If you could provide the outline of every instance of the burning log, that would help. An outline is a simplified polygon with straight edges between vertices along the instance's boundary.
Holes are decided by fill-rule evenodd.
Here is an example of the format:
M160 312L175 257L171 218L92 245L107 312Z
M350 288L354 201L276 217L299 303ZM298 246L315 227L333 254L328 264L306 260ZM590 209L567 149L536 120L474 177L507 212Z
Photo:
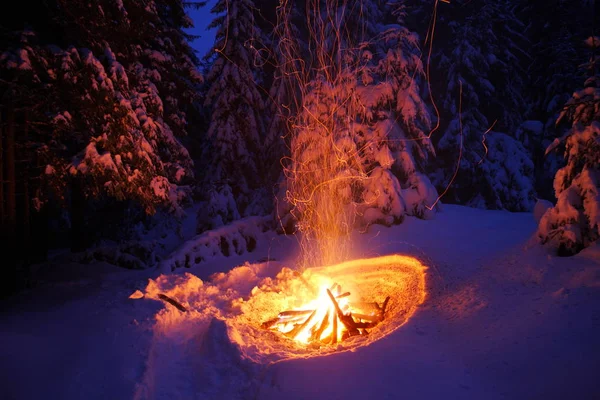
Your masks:
M266 321L261 324L261 327L265 329L269 329L275 325L280 322L279 318L274 318L274 319Z
M388 302L389 302L390 298L391 297L387 296L381 308L381 317L383 320L383 316L384 317Z
M300 321L304 321L307 316L311 314L315 310L292 310L290 311L286 311L279 313L278 317L267 321L261 324L262 328L268 329L272 327L277 324L286 324L295 322Z
M333 328L331 336L331 339L330 343L332 344L336 344L337 342L337 320L336 315L334 312L332 316L333 324Z
M368 303L364 302L352 303L347 302L346 298L350 296L350 292L342 293L340 284L334 283L331 287L324 290L327 296L316 301L315 308L299 310L289 310L280 312L278 316L261 324L264 329L277 330L289 338L307 343L314 342L320 342L324 344L336 344L341 333L341 340L358 335L368 335L367 329L373 328L384 319L387 306L390 299L388 296L381 306L375 302ZM331 331L326 337L322 336L331 327Z
M320 325L316 331L312 333L310 340L312 341L319 340L319 339L324 331L327 327L329 323L330 313L329 309L323 319Z
M366 321L371 322L379 322L383 319L381 315L368 315L356 313L353 313L352 316L357 319Z
M345 315L340 308L338 303L333 295L328 288L327 293L331 300L337 313L338 318L344 325L352 337L359 334L358 330L356 327L351 315Z
M298 325L297 325L290 331L286 333L286 336L290 337L294 339L295 339L302 330L307 327L310 322L313 318L316 313L315 309L310 315L302 324Z
M301 310L295 311L297 310L293 310L289 311L285 311L281 312L278 314L278 318L283 319L288 319L297 317L301 317L310 315L314 310Z

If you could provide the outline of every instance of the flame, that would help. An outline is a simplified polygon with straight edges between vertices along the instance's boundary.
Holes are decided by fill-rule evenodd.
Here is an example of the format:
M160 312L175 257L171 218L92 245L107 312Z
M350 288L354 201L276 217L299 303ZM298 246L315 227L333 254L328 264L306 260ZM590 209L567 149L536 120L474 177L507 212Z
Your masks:
M291 321L284 325L279 324L277 330L286 335L292 335L293 339L301 343L307 344L314 341L320 341L334 343L341 341L344 334L347 330L339 319L337 312L329 295L327 290L335 291L338 305L345 315L349 314L348 296L343 296L338 285L334 284L330 287L337 287L339 290L330 290L328 285L323 285L319 290L319 294L317 298L307 303L298 309L292 311L299 311L314 310L309 315L306 321L297 332L293 332L296 327ZM334 327L336 328L335 336L332 338ZM281 319L282 312L279 316Z

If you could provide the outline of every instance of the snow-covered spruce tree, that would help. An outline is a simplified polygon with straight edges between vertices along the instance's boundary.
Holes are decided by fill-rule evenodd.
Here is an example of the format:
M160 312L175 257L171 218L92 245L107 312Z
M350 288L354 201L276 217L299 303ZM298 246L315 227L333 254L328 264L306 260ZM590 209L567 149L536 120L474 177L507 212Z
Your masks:
M355 124L359 139L358 148L363 150L363 164L370 173L370 178L365 183L364 201L377 198L375 208L389 216L383 220L388 223L401 217L397 210L392 214L390 205L396 203L397 196L405 214L428 218L433 212L432 207L437 199L437 192L423 171L430 158L435 152L428 136L431 126L431 116L421 96L420 82L424 75L417 35L404 27L405 7L402 1L386 5L396 19L379 25L378 29L381 33L366 43L362 56L366 63L360 75L361 84L358 89L363 110ZM380 13L374 11L370 13L376 18ZM387 196L379 195L387 192ZM382 203L383 198L389 199Z
M207 151L207 158L211 160L206 180L216 185L228 184L231 188L237 207L241 215L253 215L265 213L268 209L269 197L264 189L262 147L265 134L264 111L265 107L263 96L258 85L260 70L255 63L257 55L254 42L261 36L254 17L255 8L251 0L221 0L216 3L211 12L218 15L209 26L218 28L211 58L212 64L206 78L208 86L205 103L210 109L210 123L208 134L211 143Z
M25 2L10 18L3 14L2 48L6 49L0 57L3 80L0 84L1 104L15 114L17 132L28 132L17 137L24 172L18 174L29 191L22 207L45 211L41 215L57 216L57 198L70 208L71 247L80 251L101 235L115 237L127 229L129 220L123 220L128 215L144 218L139 209L151 214L158 208L179 211L189 191L188 186L193 177L191 159L177 137L186 134L189 107L196 97L201 78L196 69L197 61L182 29L190 24L181 1L98 1L91 5L87 1L54 1ZM30 13L28 7L36 7L46 12ZM48 16L42 19L35 17L43 14Z
M453 4L440 23L445 29L445 35L450 38L448 46L436 52L434 59L436 81L445 82L441 106L441 128L436 149L438 157L432 179L439 191L448 190L443 200L478 207L521 211L533 209L534 195L532 176L533 165L524 146L508 134L488 130L496 120L495 128L503 128L511 132L518 126L520 115L524 109L522 98L519 93L522 87L522 71L519 67L518 42L521 38L513 26L518 24L511 11L509 1L482 1Z
M568 121L571 127L562 140L558 139L548 148L547 152L553 150L561 141L565 140L565 157L566 165L557 172L554 182L557 204L541 217L538 233L542 243L547 243L556 248L559 255L573 255L600 238L600 74L598 70L599 54L593 54L588 66L591 75L586 81L583 89L576 91L563 109L557 122ZM590 38L586 42L593 47L599 47L600 37Z
M68 187L73 180L79 180L83 192L94 197L106 194L117 199L131 199L137 201L151 214L157 206L168 204L175 209L179 207L179 185L188 183L193 176L188 152L174 136L186 134L186 109L194 99L201 78L196 69L197 61L181 29L190 25L180 1L143 1L133 0L125 2L99 1L90 6L87 2L58 1L40 2L38 6L47 10L49 17L44 23L29 19L25 12L20 21L14 21L13 39L2 57L2 67L10 77L3 96L18 95L25 88L32 93L52 94L42 105L33 103L34 108L42 107L44 111L30 115L40 145L35 147L41 162L47 163L41 180L54 183L54 187ZM40 194L35 204L42 204L47 197ZM32 26L18 33L18 24ZM31 100L25 97L19 97L23 107ZM60 30L64 33L56 38L50 30Z
M341 31L337 25L318 25L329 18L316 19L312 46L314 50L308 83L303 86L301 112L295 121L295 130L292 135L292 164L287 173L288 200L296 207L290 212L297 220L301 231L307 236L316 235L320 241L334 240L337 236L345 234L355 225L363 227L372 223L390 224L400 222L406 214L424 217L429 215L437 194L427 177L420 172L433 149L427 137L430 123L429 113L419 93L419 81L423 72L419 56L416 35L393 21L365 22L348 11L348 21L341 21L340 26L356 25L359 20L370 25L361 29L357 27ZM374 11L357 10L363 15L382 15ZM363 41L360 33L375 35Z

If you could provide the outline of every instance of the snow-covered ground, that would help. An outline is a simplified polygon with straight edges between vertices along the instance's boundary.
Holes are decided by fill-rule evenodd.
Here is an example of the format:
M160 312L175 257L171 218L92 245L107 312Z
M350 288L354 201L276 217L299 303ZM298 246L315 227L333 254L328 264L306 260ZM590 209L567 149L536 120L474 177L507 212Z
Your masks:
M357 258L391 254L413 255L427 265L427 299L407 322L383 338L348 352L335 351L321 357L248 359L249 350L239 348L248 338L235 336L222 319L234 314L232 303L250 297L254 286L277 274L285 266L293 267L299 249L295 238L267 233L253 252L226 258L221 256L161 277L159 270L128 271L102 263L87 265L54 263L43 270L38 287L3 302L0 309L0 398L7 399L332 399L599 399L600 391L600 245L593 246L571 258L558 258L536 244L532 236L536 228L532 214L480 210L447 205L430 221L408 218L403 224L389 228L374 226L353 238L353 256ZM151 299L158 290L174 296L190 309L186 314L167 304ZM129 299L137 289L146 294L146 298Z

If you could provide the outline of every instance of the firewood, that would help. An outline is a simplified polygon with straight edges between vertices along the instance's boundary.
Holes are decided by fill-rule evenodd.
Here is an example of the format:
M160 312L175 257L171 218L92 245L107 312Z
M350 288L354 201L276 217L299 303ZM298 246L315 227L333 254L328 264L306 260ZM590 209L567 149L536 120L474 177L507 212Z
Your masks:
M316 313L315 309L306 320L301 324L296 325L293 329L285 334L287 336L293 339L308 325Z
M327 289L327 293L330 298L330 299L332 302L336 312L337 312L339 318L340 313L341 315L342 313L342 312L335 298L332 293L329 289Z
M349 302L349 304L348 304L350 308L359 312L363 314L369 314L373 312L377 312L381 310L380 309L379 305L375 302Z
M280 322L279 318L275 318L268 321L262 323L261 326L264 329L269 329L276 325Z
M344 315L331 291L327 290L327 292L332 302L337 313L338 318L344 325L348 331L351 336L360 334L359 333L351 316L349 314L348 316Z
M280 312L277 317L262 323L261 326L266 329L279 329L286 336L293 339L297 339L301 332L311 327L308 333L309 342L315 342L314 345L325 344L336 344L339 340L343 340L356 335L368 335L370 329L374 327L384 319L390 299L389 295L380 306L378 302L352 302L341 305L337 300L350 296L350 292L342 292L342 288L338 283L334 283L330 288L326 290L333 306L333 310L327 310L320 322L311 324L316 315L318 310L289 310ZM332 331L326 338L320 339L323 334L331 325ZM338 331L340 321L345 329ZM165 300L174 305L171 301Z
M278 314L278 318L283 319L293 318L296 317L307 316L311 314L314 310L288 310L290 311L285 311L281 312Z
M369 315L356 313L352 313L352 316L357 319L372 322L379 322L382 320L382 316L380 315Z
M261 325L262 328L267 329L274 329L278 327L282 327L288 324L293 324L305 320L310 313L314 312L314 310L299 311L295 311L285 311L280 313L278 317L264 322Z
M354 324L353 325L356 330L357 333L359 329L363 329L372 328L376 326L378 322L354 322Z
M383 320L388 303L391 297L387 296L381 308L381 319Z
M296 317L284 319L279 319L279 324L283 325L290 324L297 324L302 323L306 320L307 316L298 316Z
M332 316L332 324L333 326L331 338L331 344L336 344L337 342L337 322L336 313L333 313Z
M341 285L340 285L336 282L337 283L333 283L333 284L329 289L332 293L337 292L339 295L339 293L341 290Z
M161 293L157 295L160 299L172 305L182 312L186 312L187 310L182 304L171 298Z
M317 330L311 335L311 341L318 340L319 340L323 332L329 324L329 320L330 314L329 310L328 310L321 323Z

